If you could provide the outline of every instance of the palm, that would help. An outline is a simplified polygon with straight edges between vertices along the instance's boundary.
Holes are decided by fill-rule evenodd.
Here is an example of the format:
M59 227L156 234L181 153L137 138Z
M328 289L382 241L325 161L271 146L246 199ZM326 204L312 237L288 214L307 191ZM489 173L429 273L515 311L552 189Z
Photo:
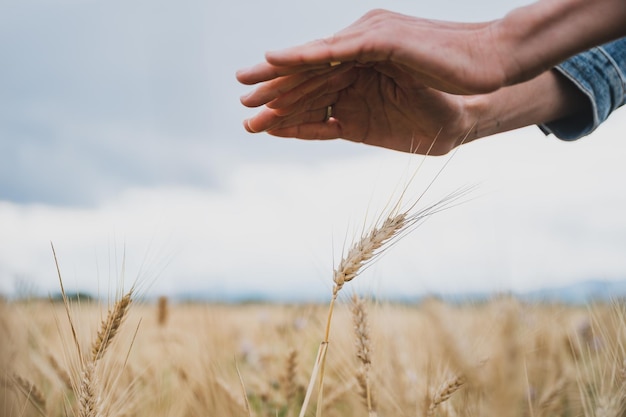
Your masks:
M430 89L407 77L400 79L394 79L372 68L355 68L358 74L354 83L339 93L339 98L335 106L335 117L341 130L340 137L350 140L399 150L426 153L435 138L439 137L430 152L436 154L446 153L456 145L461 133L455 131L458 125L457 120L461 103L461 98Z
M381 70L374 67L356 67L340 75L332 82L300 99L293 107L300 110L276 121L275 125L269 128L268 132L273 135L309 139L321 139L342 138L353 141L408 152L443 154L458 145L463 136L461 118L462 98L428 88L397 67L387 67ZM334 109L333 118L328 122L324 123L319 120L320 109L314 103L329 99L324 97L331 97ZM330 93L327 85L342 85L341 89Z

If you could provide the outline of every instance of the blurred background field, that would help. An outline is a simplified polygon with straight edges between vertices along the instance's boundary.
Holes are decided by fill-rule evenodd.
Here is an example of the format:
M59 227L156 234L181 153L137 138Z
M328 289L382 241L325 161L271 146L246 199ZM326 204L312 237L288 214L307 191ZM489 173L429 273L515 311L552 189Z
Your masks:
M487 302L453 305L432 299L413 306L361 300L359 315L353 309L355 301L347 295L340 299L331 329L322 406L314 399L306 415L314 415L318 406L324 416L378 415L383 416L620 416L624 414L625 385L625 335L624 306L618 302L588 306L570 306L562 304L525 303L509 297L493 298ZM109 349L98 364L95 378L91 380L97 398L98 416L298 416L325 324L327 304L236 304L174 303L163 297L157 302L133 302ZM33 301L1 303L2 357L1 414L7 417L84 415L84 375L62 302ZM107 316L107 303L71 301L77 339L85 354ZM369 413L363 383L363 337L366 341L370 364L367 372L371 396ZM245 397L237 370L245 387Z

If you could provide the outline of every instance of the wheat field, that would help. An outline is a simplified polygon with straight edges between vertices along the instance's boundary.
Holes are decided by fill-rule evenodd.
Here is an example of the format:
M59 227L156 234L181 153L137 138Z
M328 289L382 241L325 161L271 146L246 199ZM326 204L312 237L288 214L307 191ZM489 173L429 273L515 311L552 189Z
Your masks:
M258 417L352 416L479 417L613 417L626 416L626 305L620 302L582 306L525 303L508 296L495 297L488 302L451 305L433 299L413 305L386 303L351 294L350 283L389 247L433 214L459 204L472 187L461 189L426 207L417 208L423 194L404 207L400 198L345 250L332 275L333 285L328 304L279 305L275 304L212 304L174 303L163 296L154 302L142 301L135 283L130 289L118 289L111 302L93 302L67 297L57 263L63 301L0 301L0 411L3 417L161 417L229 416Z
M328 339L323 376L323 391L319 389L319 373L312 385L308 408L302 408L327 324L328 305L296 305L252 304L234 305L174 303L164 297L155 302L133 301L131 292L125 303L121 294L114 303L67 301L69 316L64 303L45 301L0 303L0 328L2 332L0 406L1 416L268 416L538 416L624 416L626 387L624 306L617 302L583 307L524 303L509 297L497 297L486 303L452 306L433 299L414 306L371 301L346 293L338 298Z

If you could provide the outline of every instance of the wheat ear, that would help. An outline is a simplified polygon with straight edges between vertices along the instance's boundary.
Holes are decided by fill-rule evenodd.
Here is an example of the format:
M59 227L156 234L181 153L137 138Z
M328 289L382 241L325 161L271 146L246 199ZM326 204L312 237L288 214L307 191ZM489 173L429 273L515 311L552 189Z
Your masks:
M343 258L334 272L333 279L335 284L333 290L333 297L341 290L345 283L354 279L359 273L362 267L375 256L380 248L406 226L407 220L407 213L403 212L394 216L388 217L380 227L376 227L354 244L345 257Z
M114 307L110 309L105 320L102 321L100 329L97 334L96 339L93 341L91 351L92 356L91 358L94 362L101 359L117 333L127 312L130 305L133 290L131 287L131 290L115 303Z
M163 327L166 323L169 315L168 302L168 296L161 296L158 298L157 311L157 322L159 326Z
M559 395L563 393L567 381L562 375L557 381L546 390L543 393L538 402L538 417L554 415L556 414L556 406L560 398Z
M312 391L312 386L319 373L317 417L321 415L323 407L323 385L325 361L329 340L330 327L335 303L339 292L346 283L354 279L362 270L373 262L383 253L385 248L417 226L433 214L451 208L463 196L474 188L470 187L455 191L437 202L415 213L411 213L418 202L419 198L406 210L400 211L401 200L390 210L390 214L379 226L375 226L350 248L347 255L343 257L333 274L334 285L328 312L324 336L319 348L318 353L309 384L299 416L304 417Z
M47 416L46 410L47 408L46 400L45 396L42 392L34 383L23 377L15 373L11 374L11 379L13 382L13 386L19 391L20 391L39 413L43 416Z
M460 375L455 375L455 376L445 381L439 388L432 397L430 403L427 413L427 416L433 416L436 408L441 404L446 401L457 391L465 384L466 380L464 376Z
M298 360L298 351L295 349L291 349L287 357L286 364L285 374L283 378L283 384L284 390L285 402L287 409L287 415L290 415L293 401L295 398L297 390L297 386L296 375Z
M72 385L70 376L65 369L62 368L56 359L52 354L47 354L47 360L59 379L63 382L64 385L67 390L72 390Z
M374 260L381 252L384 245L397 237L418 219L418 215L409 216L407 212L389 216L379 227L375 227L352 246L347 255L343 257L333 275L334 284L326 324L323 340L318 351L318 355L314 369L300 414L300 417L304 416L310 397L312 385L319 373L317 417L321 416L323 405L323 387L325 360L328 347L331 322L335 303L339 292L346 282L353 280L366 265Z
M100 408L99 397L97 393L97 384L95 370L95 362L89 362L84 367L82 372L80 384L78 390L79 417L101 417Z
M369 334L369 329L367 317L367 312L365 308L365 301L355 294L353 296L352 313L357 350L356 355L360 363L356 376L361 390L361 394L366 406L370 417L376 415L376 410L375 403L370 381L371 355L371 342Z

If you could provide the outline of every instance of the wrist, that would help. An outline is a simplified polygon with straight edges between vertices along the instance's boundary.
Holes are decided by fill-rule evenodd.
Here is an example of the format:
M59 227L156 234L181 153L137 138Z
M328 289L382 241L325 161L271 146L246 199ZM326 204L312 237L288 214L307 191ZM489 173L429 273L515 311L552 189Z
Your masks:
M492 93L472 96L465 96L463 100L463 107L465 115L465 124L473 127L467 141L531 125L543 124L575 115L585 111L589 103L585 95L571 82L555 70L551 70L543 73L529 81L504 88Z
M463 122L464 130L466 133L465 143L484 137L492 135L500 132L498 128L500 124L499 118L495 111L497 107L494 104L493 97L495 93L464 96L463 104L465 117Z

